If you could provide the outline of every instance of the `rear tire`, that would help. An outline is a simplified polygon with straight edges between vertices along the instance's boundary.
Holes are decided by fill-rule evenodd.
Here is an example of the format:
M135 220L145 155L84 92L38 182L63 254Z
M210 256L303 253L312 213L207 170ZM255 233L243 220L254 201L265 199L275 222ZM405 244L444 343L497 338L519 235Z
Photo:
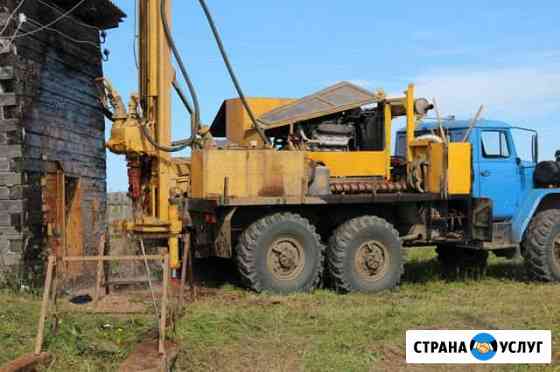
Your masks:
M438 259L441 268L442 276L447 279L463 279L467 278L478 279L486 275L487 263L489 251L463 248L449 245L439 245L436 249Z
M550 209L539 213L533 218L528 228L523 244L523 253L525 264L528 274L532 279L547 282L551 282L560 281L560 210L556 209Z
M238 243L236 259L243 285L257 292L268 291L283 294L294 292L309 292L316 288L320 283L323 267L323 261L324 247L318 234L308 220L296 214L290 213L278 213L263 218L250 225L241 235Z
M336 290L343 292L375 292L396 287L399 283L404 270L403 265L402 245L398 233L393 226L383 219L373 216L363 216L349 221L337 228L330 240L327 252L327 260L329 273Z

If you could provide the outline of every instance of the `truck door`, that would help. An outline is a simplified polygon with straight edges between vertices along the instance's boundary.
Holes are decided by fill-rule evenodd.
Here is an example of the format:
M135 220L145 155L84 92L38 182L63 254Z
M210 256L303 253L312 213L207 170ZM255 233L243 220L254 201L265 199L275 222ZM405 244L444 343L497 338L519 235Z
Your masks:
M475 166L475 196L490 198L493 203L493 214L494 220L504 220L512 218L514 212L518 201L521 190L519 171L519 166L510 134L507 129L480 129L479 133L478 148L477 154L478 160Z

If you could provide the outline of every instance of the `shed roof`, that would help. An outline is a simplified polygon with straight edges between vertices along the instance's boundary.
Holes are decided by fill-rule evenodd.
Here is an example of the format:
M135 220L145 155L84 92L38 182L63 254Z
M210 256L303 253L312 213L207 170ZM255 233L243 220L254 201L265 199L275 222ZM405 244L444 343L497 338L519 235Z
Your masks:
M85 22L101 29L105 29L116 28L123 19L126 18L126 14L110 0L84 0L86 1L71 13ZM77 4L79 0L50 0L57 6L64 10L69 10Z

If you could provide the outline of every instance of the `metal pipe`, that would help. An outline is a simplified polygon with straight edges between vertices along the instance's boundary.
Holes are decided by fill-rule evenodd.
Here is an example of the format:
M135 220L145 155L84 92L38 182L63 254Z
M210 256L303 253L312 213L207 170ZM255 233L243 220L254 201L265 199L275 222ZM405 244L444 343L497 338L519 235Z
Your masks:
M462 141L462 142L466 142L468 139L472 130L476 124L480 117L484 109L484 105L481 105L475 116L471 121L469 125L469 127Z
M205 0L198 0L204 12L215 39L218 47L231 79L242 103L252 122L254 128L265 144L271 144L265 134L248 103L242 90L239 82L231 64L222 41L221 38L211 14L206 4Z
M409 84L406 94L406 127L407 149L407 161L412 161L413 159L412 147L411 146L414 140L415 136L416 122L414 106L414 84Z

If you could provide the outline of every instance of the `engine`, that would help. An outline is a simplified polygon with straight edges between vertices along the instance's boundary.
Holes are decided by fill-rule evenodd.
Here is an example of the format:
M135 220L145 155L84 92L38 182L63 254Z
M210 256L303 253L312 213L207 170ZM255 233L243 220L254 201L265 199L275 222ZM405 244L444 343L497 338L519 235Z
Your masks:
M361 109L357 109L348 112L344 112L327 118L320 118L312 121L302 122L296 126L295 135L297 141L301 143L310 151L379 151L383 150L384 144L384 131L383 118L378 117L375 110Z
M341 124L334 122L324 122L313 127L311 131L311 138L308 138L305 134L305 132L302 128L300 133L309 146L310 150L315 151L348 151L350 147L351 142L353 142L355 135L355 131L353 127L349 125Z

